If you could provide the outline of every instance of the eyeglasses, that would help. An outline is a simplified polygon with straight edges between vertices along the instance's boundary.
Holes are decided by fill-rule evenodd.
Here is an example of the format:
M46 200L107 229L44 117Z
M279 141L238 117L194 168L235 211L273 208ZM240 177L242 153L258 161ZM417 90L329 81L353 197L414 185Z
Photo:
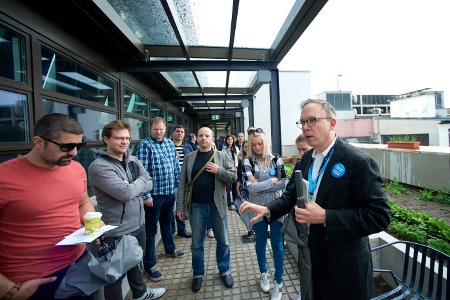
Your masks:
M249 129L248 132L249 135L257 133L257 134L264 133L263 129L261 128L255 128L253 129Z
M85 142L75 143L63 143L61 144L54 141L50 139L46 138L42 136L38 136L43 139L59 146L61 151L64 152L68 152L72 151L76 146L78 152L78 150L79 150L87 144Z
M317 120L324 119L332 119L329 117L312 117L305 120L300 120L296 122L297 127L301 129L306 123L311 127L316 125Z
M131 140L131 137L118 137L112 136L109 138L115 138L113 139L124 141L131 142L132 138Z

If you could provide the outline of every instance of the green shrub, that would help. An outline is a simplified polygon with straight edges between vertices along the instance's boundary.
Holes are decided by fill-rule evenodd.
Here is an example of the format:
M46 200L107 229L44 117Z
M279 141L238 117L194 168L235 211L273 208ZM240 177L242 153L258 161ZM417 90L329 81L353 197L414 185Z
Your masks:
M416 136L412 135L396 135L394 136L390 136L388 137L390 142L416 142Z
M291 163L284 163L284 165L286 172L287 177L289 180L291 176L295 165Z
M395 202L389 199L389 203L391 210L391 222L388 228L389 232L395 235L400 239L403 239L423 244L427 244L432 247L450 255L450 248L443 245L450 243L450 226L442 219L431 217L427 214L423 214L416 211L402 208ZM434 244L430 245L430 240Z
M388 191L396 195L404 194L406 192L406 188L398 181L396 177L394 177L394 179L389 181L389 184L384 186L383 189L386 191Z
M428 246L429 246L442 252L449 254L450 252L450 244L444 240L431 238L431 239L428 240Z
M441 203L445 205L450 205L450 189L444 187L443 190L439 189L438 190L436 196L436 200Z
M434 198L433 191L426 186L424 186L424 189L420 191L420 193L419 197L414 197L417 199L425 201L432 201Z

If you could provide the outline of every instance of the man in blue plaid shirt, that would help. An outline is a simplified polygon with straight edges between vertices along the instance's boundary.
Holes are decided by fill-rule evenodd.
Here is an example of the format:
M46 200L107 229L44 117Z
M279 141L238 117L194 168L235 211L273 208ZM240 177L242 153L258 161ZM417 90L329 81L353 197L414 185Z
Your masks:
M169 139L165 138L166 126L165 119L158 117L154 117L151 122L151 135L139 144L136 151L136 155L153 180L153 190L143 196L146 222L146 251L143 259L144 265L144 269L152 281L158 281L163 279L163 276L156 266L155 243L155 238L157 231L157 225L159 220L161 235L165 250L166 255L178 258L184 257L185 253L177 249L174 243L173 238L171 225L175 201L174 189L178 186L180 175L180 166L173 142Z

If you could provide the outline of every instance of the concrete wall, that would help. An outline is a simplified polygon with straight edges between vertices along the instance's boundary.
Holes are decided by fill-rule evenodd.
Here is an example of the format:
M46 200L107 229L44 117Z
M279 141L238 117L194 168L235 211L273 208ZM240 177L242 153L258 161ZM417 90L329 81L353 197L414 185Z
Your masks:
M346 120L339 119L336 126L335 130L339 137L343 138L350 137L373 137L373 118L363 118L361 119L344 119Z
M391 113L392 118L429 118L433 118L436 116L435 99L435 94L425 94L412 97L401 99L392 100L390 103Z
M351 144L359 148L375 159L380 169L381 173L384 178L391 179L397 178L399 182L420 187L426 186L431 189L436 190L450 187L450 147L441 147L421 146L419 150L392 149L383 144Z
M387 135L391 136L405 134L411 135L420 134L429 134L429 146L447 146L440 144L440 134L438 130L439 123L443 120L439 119L399 119L376 118L374 121L374 132L383 135ZM448 133L447 135L447 141L448 139ZM445 136L441 138L445 139Z

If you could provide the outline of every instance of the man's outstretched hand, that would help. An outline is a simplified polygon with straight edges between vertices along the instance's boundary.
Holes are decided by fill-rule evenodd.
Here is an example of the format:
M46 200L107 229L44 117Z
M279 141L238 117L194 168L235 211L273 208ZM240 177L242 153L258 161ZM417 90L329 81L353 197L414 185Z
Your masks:
M251 203L249 201L245 201L240 207L239 212L241 214L247 210L251 210L251 211L255 212L256 216L250 220L250 223L253 224L257 221L263 218L264 216L269 214L269 211L267 207Z

